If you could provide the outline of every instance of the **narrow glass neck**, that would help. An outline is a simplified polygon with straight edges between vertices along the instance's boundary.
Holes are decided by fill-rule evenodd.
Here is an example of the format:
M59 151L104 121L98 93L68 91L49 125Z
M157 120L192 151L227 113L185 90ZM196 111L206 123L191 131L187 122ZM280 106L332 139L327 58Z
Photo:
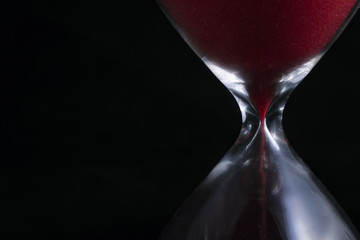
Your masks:
M285 107L286 102L292 91L293 91L297 84L293 84L292 86L281 90L279 94L275 96L271 103L266 108L260 110L266 112L263 114L257 110L254 105L249 98L248 98L234 94L234 96L240 108L242 115L242 126L238 142L243 138L247 138L251 135L254 136L258 133L264 137L275 135L276 139L285 140L285 136L283 132L282 123L283 111Z
M270 152L276 151L281 145L284 150L289 151L289 147L282 127L282 120L283 112L287 99L294 88L292 88L282 92L278 96L277 95L266 110L266 114L261 115L249 100L250 99L240 98L234 94L235 98L239 104L242 114L242 126L240 134L233 149L237 149L236 152L243 152L245 147L246 150L253 149L254 154L262 154L259 157L261 163L261 159Z
M261 87L250 85L255 83L262 84L258 80L249 82L235 74L224 70L216 66L207 63L209 67L233 95L239 106L242 116L242 126L240 134L235 144L227 154L224 159L231 159L231 163L243 164L250 159L253 166L253 170L258 172L263 178L267 175L262 173L271 165L277 165L284 161L297 161L298 157L288 144L282 126L282 121L283 111L287 100L293 90L309 72L320 58L320 54L287 74L283 74L280 79L268 81L264 80L265 84ZM267 100L261 100L262 96Z

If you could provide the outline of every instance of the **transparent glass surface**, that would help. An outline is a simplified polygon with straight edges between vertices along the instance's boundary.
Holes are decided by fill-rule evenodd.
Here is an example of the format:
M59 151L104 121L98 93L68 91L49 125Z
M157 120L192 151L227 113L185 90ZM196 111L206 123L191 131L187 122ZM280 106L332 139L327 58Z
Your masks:
M312 240L335 240L360 239L357 231L333 198L289 145L281 125L283 110L287 99L292 91L311 70L345 27L359 6L359 0L331 0L325 1L307 0L161 0L158 2L178 31L209 68L234 96L241 110L243 122L241 132L235 144L221 160L179 210L161 235L160 240L263 240L267 239Z

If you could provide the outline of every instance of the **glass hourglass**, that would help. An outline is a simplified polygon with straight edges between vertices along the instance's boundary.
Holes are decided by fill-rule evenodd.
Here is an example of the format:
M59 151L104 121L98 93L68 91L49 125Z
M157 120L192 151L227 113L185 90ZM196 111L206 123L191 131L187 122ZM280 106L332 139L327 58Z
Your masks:
M288 144L281 125L282 115L286 100L292 91L310 71L344 28L360 4L359 0L166 0L158 0L160 5L176 28L191 47L232 94L239 105L242 115L242 128L237 141L189 198L175 215L160 237L161 240L273 240L278 239L301 240L335 240L360 239L357 231L332 197Z

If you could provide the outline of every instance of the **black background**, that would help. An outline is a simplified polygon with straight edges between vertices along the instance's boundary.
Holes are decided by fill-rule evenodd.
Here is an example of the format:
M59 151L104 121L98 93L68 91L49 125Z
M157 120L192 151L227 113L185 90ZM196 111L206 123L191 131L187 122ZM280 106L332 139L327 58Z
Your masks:
M189 48L172 27L154 1L114 1L83 1L36 1L12 2L2 7L1 57L3 61L1 68L0 109L1 113L0 192L0 235L10 239L124 239L145 240L156 239L178 207L214 166L234 142L240 129L241 118L235 102L227 91ZM291 145L332 193L358 228L360 227L359 160L360 132L359 93L360 15L358 14L336 43L294 92L290 98L285 111L284 128Z

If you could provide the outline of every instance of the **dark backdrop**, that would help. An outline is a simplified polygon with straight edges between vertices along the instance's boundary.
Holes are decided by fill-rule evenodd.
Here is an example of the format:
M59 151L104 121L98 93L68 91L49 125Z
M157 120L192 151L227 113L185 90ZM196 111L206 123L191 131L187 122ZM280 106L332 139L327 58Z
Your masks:
M188 47L171 26L154 1L112 1L28 1L7 3L2 9L1 57L3 61L1 68L0 108L1 112L0 191L0 234L6 238L39 239L114 239L155 240L178 207L207 174L233 143L240 129L241 118L235 102L227 91ZM359 90L360 18L359 13L340 38L292 95L285 111L284 128L292 146L333 194L358 228L360 224L359 164L360 102Z

